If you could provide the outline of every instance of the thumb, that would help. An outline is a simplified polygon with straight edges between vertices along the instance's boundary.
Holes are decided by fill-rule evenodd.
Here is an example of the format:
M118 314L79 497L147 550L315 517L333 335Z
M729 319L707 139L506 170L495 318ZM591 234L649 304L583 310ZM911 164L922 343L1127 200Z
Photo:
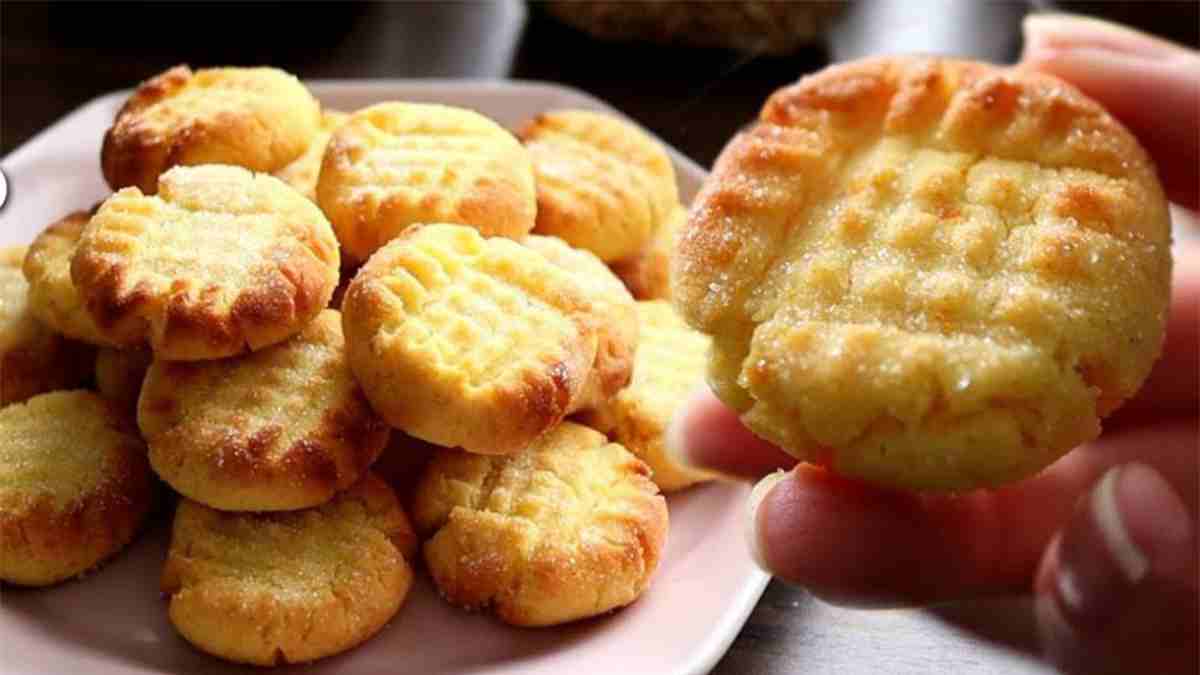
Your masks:
M1158 472L1143 464L1128 464L1110 469L1078 506L1062 532L1052 541L1042 561L1035 585L1038 626L1046 656L1067 672L1094 673L1197 673L1198 621L1196 540L1193 515Z

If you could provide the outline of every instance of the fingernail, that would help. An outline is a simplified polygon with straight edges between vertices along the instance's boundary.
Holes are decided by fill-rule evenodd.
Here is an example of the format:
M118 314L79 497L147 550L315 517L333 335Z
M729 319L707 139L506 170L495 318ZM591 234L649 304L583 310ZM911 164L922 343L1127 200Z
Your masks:
M1175 51L1170 44L1154 37L1126 27L1093 18L1066 14L1031 14L1023 21L1024 48L1022 60L1036 60L1067 51L1094 51L1140 58L1157 59L1170 57Z
M752 558L761 569L770 573L770 568L767 563L766 546L765 537L760 527L759 507L777 484L790 474L781 470L770 474L759 481L752 491L749 499L745 532L748 548Z
M1160 560L1179 556L1178 550L1189 545L1191 529L1187 512L1164 480L1149 467L1133 464L1110 469L1076 511L1059 544L1059 562L1052 589L1061 617L1077 629L1085 631L1097 628L1117 616Z

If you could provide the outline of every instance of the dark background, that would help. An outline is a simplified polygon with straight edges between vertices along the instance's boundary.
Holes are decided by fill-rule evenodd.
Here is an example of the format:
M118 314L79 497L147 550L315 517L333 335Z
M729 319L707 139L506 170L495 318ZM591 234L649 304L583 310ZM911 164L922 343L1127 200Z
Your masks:
M126 88L179 62L195 66L270 64L307 78L510 77L558 81L583 89L616 106L707 167L728 137L753 116L769 92L837 58L888 50L928 51L1011 61L1020 53L1019 19L1034 7L1095 14L1127 23L1194 47L1200 45L1200 2L979 2L975 0L863 0L843 13L832 38L788 56L755 55L716 49L669 48L653 45L598 42L539 11L511 0L505 4L461 3L225 3L42 4L3 2L0 6L0 155L5 155L72 109L105 92ZM800 618L813 611L813 600L804 591L773 582L715 673L789 673L805 663ZM1028 647L1032 640L1018 610L1007 629L1003 621L975 629L1011 644ZM871 28L870 16L896 17L918 30L902 35L886 19ZM962 626L951 609L940 614Z

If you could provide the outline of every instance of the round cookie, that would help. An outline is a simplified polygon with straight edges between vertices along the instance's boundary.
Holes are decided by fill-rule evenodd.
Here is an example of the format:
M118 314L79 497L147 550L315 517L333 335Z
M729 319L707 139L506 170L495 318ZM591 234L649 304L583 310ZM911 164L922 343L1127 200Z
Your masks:
M875 483L918 490L955 491L1010 482L1030 475L1099 433L1099 421L1137 391L1160 352L1170 287L1170 228L1167 204L1152 163L1133 137L1099 105L1059 79L1022 70L956 60L894 57L837 65L773 94L755 126L734 138L719 158L680 237L671 275L675 304L693 326L715 337L709 376L716 394L740 411L748 428L799 457Z
M601 431L644 461L652 471L651 477L663 492L676 491L713 478L711 474L679 464L665 449L664 439L676 409L704 382L709 344L709 337L690 329L667 301L641 301L636 307L640 328L640 337L631 383L598 408L583 414L581 422Z
M342 305L348 356L353 370L376 411L393 426L430 443L488 454L504 454L518 451L579 407L597 355L597 329L586 291L572 274L509 238L485 238L471 227L439 224L410 228L371 257L352 281Z
M343 124L349 116L347 113L331 110L323 110L321 119L320 130L303 154L284 167L274 172L276 176L311 200L316 201L316 187L325 150L333 132Z
M36 319L29 302L30 289L21 271L22 262L26 256L26 247L0 248L0 406L20 401L43 392L80 386L88 380L94 351L86 346L72 342L55 333Z
M145 377L153 359L153 354L147 347L123 349L102 348L97 351L95 362L95 380L97 389L104 397L120 406L131 414L136 415L138 400Z
M558 238L531 234L521 241L524 245L540 253L554 264L570 272L583 288L592 302L592 312L597 328L597 353L591 376L585 386L576 409L587 409L601 405L629 383L633 370L634 356L638 343L638 319L634 300L622 283L594 254L582 249L576 249Z
M0 580L25 586L41 586L56 583L91 569L126 546L143 522L153 503L154 484L144 447L126 414L91 391L75 390L42 394L23 402L0 408Z
M424 545L425 562L440 592L451 603L471 609L491 608L502 621L519 626L546 626L598 615L633 602L648 586L662 554L668 527L667 504L649 478L647 466L619 445L609 443L601 433L566 421L520 453L505 457L485 456L447 449L438 450L418 485L413 512L418 531L429 536Z
M412 584L413 573L404 556L415 551L416 539L394 492L372 474L322 506L298 511L262 514L221 512L183 498L176 511L170 548L161 579L161 589L169 598L169 619L181 635L197 648L226 660L266 666L312 661L350 649L376 634L400 609Z
M623 283L636 300L645 300L670 299L670 255L674 246L675 236L687 219L687 210L681 205L676 205L671 214L648 247L635 257L612 263L611 268L613 272Z
M379 104L355 112L333 135L326 150L317 187L317 201L329 217L347 254L362 261L413 223L451 223L472 226L486 236L521 237L534 227L536 205L532 165L527 151L507 130L473 111L440 105L392 102Z
M22 269L29 286L29 308L39 320L65 336L92 344L110 346L114 344L102 335L84 306L71 278L71 261L83 232L94 210L73 212L46 227L33 241L25 258Z
M659 143L635 125L611 115L581 110L558 110L542 114L527 124L520 134L533 160L537 189L537 233L558 236L574 246L592 251L606 263L636 256L652 240L678 202L674 170L670 157Z
M159 176L175 165L228 164L265 172L276 171L301 156L319 132L321 117L319 104L296 77L275 68L216 68L193 71L186 66L176 66L142 83L122 107L104 138L100 160L105 179L114 191L127 187L136 187L146 194L155 193Z
M179 360L218 359L274 344L296 333L326 306L338 281L339 257L336 239L327 221L314 204L274 177L223 164L175 168L161 175L158 195L144 195L136 188L122 189L104 202L85 228L72 261L71 276L101 336L112 343L131 346L148 342L159 358Z
M347 366L340 313L326 309L297 335L285 342L240 358L201 362L155 361L147 372L138 407L138 424L149 447L150 463L161 478L184 496L214 508L233 511L270 511L298 509L322 504L358 480L387 444L388 428L371 409Z

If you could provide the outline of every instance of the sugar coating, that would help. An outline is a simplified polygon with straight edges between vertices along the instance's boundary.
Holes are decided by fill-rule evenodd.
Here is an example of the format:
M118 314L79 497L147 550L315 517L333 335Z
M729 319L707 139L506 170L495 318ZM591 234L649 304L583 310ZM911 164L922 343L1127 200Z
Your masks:
M659 143L635 125L611 115L582 110L554 110L540 115L525 126L520 135L532 157L537 181L537 232L562 238L574 246L591 251L607 263L637 255L654 237L678 200L674 169L669 156Z
M503 457L477 455L456 450L439 450L426 468L414 500L414 520L420 532L431 535L424 545L425 560L440 591L449 602L472 609L491 608L504 622L525 626L552 625L600 614L634 601L647 587L661 557L667 530L667 506L648 477L648 467L619 445L609 443L601 433L566 421L520 453Z
M29 283L29 308L39 320L67 337L97 345L111 345L94 323L73 283L71 276L71 261L91 214L87 211L75 211L49 225L35 238L23 263L23 272Z
M399 610L412 583L412 571L403 554L415 544L411 527L392 490L371 474L320 508L266 514L221 512L183 498L176 511L171 544L160 587L170 599L169 618L177 630L196 647L227 660L267 666L310 661L342 652L372 637Z
M885 58L837 66L775 93L764 107L759 123L734 139L722 154L683 231L673 269L675 303L693 325L715 336L709 376L714 389L754 431L803 459L826 462L846 474L908 489L952 490L1004 483L1029 475L1099 432L1099 420L1136 392L1160 350L1169 295L1170 241L1168 209L1151 162L1131 135L1096 104L1057 78L957 60Z

